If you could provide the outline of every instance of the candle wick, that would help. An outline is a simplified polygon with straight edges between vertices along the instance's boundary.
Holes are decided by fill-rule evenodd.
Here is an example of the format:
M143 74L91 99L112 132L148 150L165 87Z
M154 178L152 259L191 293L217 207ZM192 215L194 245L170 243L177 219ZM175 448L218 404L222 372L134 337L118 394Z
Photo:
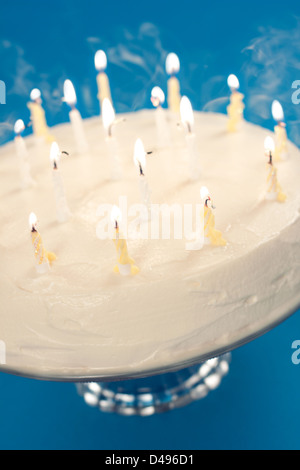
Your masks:
M269 157L269 163L272 167L273 163L273 158L272 153L270 150Z
M143 168L142 167L140 161L139 163L140 175L143 176L144 176Z
M205 205L208 209L208 203L210 200L211 208L212 210L213 208L213 210L217 208L213 205L213 204L210 197L208 197L205 202Z
M32 227L31 233L32 232L33 233L37 232L36 228L33 226Z

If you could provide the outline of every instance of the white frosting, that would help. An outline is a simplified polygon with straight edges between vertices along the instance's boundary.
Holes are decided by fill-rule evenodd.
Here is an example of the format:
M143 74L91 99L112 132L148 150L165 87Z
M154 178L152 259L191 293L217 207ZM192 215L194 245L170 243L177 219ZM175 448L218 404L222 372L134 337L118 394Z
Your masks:
M71 155L61 157L60 170L64 179L66 197L73 216L64 224L58 224L48 145L37 148L32 137L26 139L32 174L38 185L25 191L19 189L18 161L13 143L6 144L0 151L1 195L0 219L1 223L0 246L1 261L0 282L1 313L0 318L0 340L6 344L6 365L1 366L3 370L28 376L59 380L80 380L138 376L172 369L213 356L249 340L282 320L300 304L299 186L300 152L289 142L289 159L278 164L278 178L288 200L282 204L264 199L267 175L264 140L270 132L245 122L239 134L226 133L226 117L222 115L195 113L195 131L200 156L201 176L198 181L190 181L189 165L184 132L171 120L172 148L156 149L155 110L128 114L125 121L114 128L124 175L120 181L111 181L110 159L100 118L85 120L83 124L90 151L82 155L77 154L72 129L68 123L52 129L61 150ZM186 240L128 240L128 249L141 271L135 276L122 276L112 272L116 262L115 246L111 240L101 241L96 236L98 205L106 203L118 205L119 196L127 196L129 204L140 203L139 175L133 161L134 143L139 136L143 140L146 151L155 151L147 159L147 179L151 192L151 203L187 203L200 204L200 188L204 185L208 187L215 205L216 228L222 232L228 243L226 247L205 246L201 251L185 251ZM28 224L28 214L33 211L38 215L39 229L46 249L55 253L59 257L48 274L37 275Z

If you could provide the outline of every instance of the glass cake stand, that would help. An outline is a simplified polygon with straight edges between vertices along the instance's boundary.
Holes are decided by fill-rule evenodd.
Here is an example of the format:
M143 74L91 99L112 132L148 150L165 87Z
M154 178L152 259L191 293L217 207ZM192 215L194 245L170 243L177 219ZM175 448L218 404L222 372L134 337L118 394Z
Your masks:
M147 416L168 411L185 406L194 401L202 399L206 397L208 393L218 388L223 378L228 373L231 354L227 353L219 357L211 359L201 364L183 369L176 372L171 372L150 377L131 380L126 380L119 382L99 382L79 383L76 385L78 393L82 396L87 405L98 408L104 412L112 412L127 416L137 415L142 416Z

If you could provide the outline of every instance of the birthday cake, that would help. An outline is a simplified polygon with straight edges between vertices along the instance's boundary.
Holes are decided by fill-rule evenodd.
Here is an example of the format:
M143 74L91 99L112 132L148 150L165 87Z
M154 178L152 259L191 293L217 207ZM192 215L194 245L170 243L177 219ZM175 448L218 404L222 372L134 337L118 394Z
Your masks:
M199 157L199 176L191 176L190 149L185 130L178 127L178 119L164 110L170 138L163 144L158 141L160 118L153 108L120 116L120 123L115 127L113 153L107 140L106 129L99 116L84 120L83 130L88 148L78 152L71 124L61 124L51 129L51 138L46 142L37 141L33 134L23 139L22 144L10 142L0 149L1 197L0 219L1 287L0 339L6 348L6 361L0 367L6 371L27 376L57 380L83 380L134 377L170 370L213 357L252 339L283 320L300 305L299 185L300 152L291 142L287 142L288 158L276 163L276 173L270 170L271 148L263 148L270 131L244 121L238 132L227 132L228 117L220 114L194 112L193 149ZM169 232L162 234L161 227L148 231L154 216L144 219L137 208L146 201L156 211L170 209ZM199 238L194 227L178 235L174 212L183 215L191 211L204 217L204 230ZM147 166L135 158L137 141L143 145ZM135 236L123 237L124 219L137 229ZM122 211L122 221L108 217L116 206ZM53 139L57 144L58 165L48 159L53 152ZM18 155L26 148L26 170ZM113 177L112 170L117 161L120 166L118 178ZM104 232L111 224L113 236L105 238ZM30 173L30 177L24 190L24 176ZM46 269L39 268L46 259ZM59 167L60 177L53 176Z

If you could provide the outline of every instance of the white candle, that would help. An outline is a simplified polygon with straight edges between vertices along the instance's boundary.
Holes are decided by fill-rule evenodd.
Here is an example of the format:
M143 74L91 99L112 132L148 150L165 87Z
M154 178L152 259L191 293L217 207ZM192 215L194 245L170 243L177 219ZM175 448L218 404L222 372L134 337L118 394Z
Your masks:
M148 210L150 209L151 197L151 191L150 191L147 179L145 175L146 161L146 154L143 143L141 139L137 139L134 149L134 162L139 171L139 181L140 191L142 203L146 206Z
M283 192L277 178L277 170L273 163L273 157L275 149L275 145L274 140L269 135L265 140L264 147L265 145L265 153L268 158L268 167L267 186L266 199L273 201L285 202L286 196Z
M266 199L271 200L276 200L277 198L276 183L275 178L276 180L276 172L274 172L273 162L273 158L275 150L275 145L274 140L269 135L265 140L264 145L265 149L265 153L269 160L268 163L268 173L267 188Z
M20 180L22 189L26 189L36 184L31 175L30 166L28 160L28 153L25 141L24 140L21 135L22 132L25 128L24 122L21 120L17 120L15 124L14 129L16 135L14 140L16 149L17 156L19 160Z
M181 100L180 106L180 110L181 118L182 123L186 129L186 143L188 155L189 162L189 166L190 178L194 180L198 179L200 175L200 171L199 158L198 152L196 146L196 137L193 131L194 123L194 116L192 107L189 99L184 96Z
M61 153L58 146L56 142L54 142L51 147L50 154L50 160L53 166L53 170L52 174L54 190L56 205L57 214L57 218L58 222L63 223L67 221L71 217L71 212L68 206L65 194L65 190L63 180L60 172L58 168L58 164L60 159Z
M69 79L64 82L64 100L71 108L69 115L73 130L75 140L78 152L83 153L88 150L88 145L85 134L83 126L83 121L81 116L79 112L76 108L77 99L75 90L73 84Z
M116 139L112 133L112 129L116 122L115 112L112 105L110 100L108 98L104 98L102 105L102 115L103 125L106 131L106 143L109 154L111 165L111 178L114 180L119 180L122 175L122 171L120 162L119 153L118 143Z
M274 159L278 161L281 160L285 160L288 156L288 147L287 143L288 141L286 129L286 125L284 121L285 118L283 109L280 103L276 99L272 104L272 114L273 118L277 123L274 129L275 134L276 144L275 150Z
M151 96L151 101L153 105L156 109L155 114L156 125L157 139L157 143L158 147L168 147L171 145L169 127L166 118L165 110L162 107L165 101L165 95L162 89L156 86L152 89Z

